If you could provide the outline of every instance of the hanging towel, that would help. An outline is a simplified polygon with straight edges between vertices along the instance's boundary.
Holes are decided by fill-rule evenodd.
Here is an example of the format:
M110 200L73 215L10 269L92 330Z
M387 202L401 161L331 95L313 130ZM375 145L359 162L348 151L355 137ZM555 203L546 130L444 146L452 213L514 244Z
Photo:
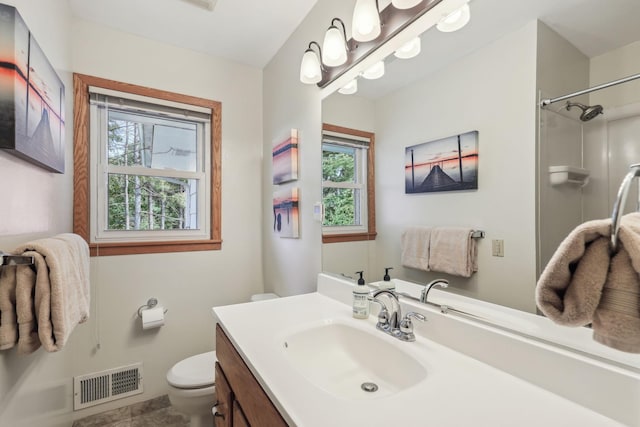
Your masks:
M592 323L594 341L625 352L640 353L640 257L640 213L634 213L623 216L620 222L618 252L612 255L609 250L611 219L589 221L575 228L560 245L552 257L538 281L536 289L536 302L541 311L555 323L567 326L584 326Z
M49 238L30 242L16 249L25 255L34 257L36 274L29 273L30 268L19 268L17 275L17 302L19 333L18 348L20 352L33 351L36 344L34 332L46 351L52 352L60 350L66 343L70 334L77 324L85 322L89 316L90 298L89 289L89 249L87 243L78 235L68 233ZM32 297L31 307L26 300L30 285ZM23 341L23 331L26 336Z
M0 350L4 350L12 348L17 342L18 336L18 326L16 316L16 266L4 266L0 268Z
M469 228L451 227L439 227L433 229L431 234L429 264L430 270L465 277L470 277L473 273L477 271L477 248L475 239L471 238L473 230Z
M410 227L403 232L401 236L401 263L403 266L426 271L429 271L430 239L432 228L426 227Z

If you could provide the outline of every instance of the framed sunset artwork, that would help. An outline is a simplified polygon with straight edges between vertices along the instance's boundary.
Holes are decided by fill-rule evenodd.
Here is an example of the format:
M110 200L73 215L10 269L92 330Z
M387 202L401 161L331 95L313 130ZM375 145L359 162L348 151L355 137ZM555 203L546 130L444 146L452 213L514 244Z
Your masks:
M472 190L478 189L478 131L472 131L466 133L411 146L405 148L405 194L453 191Z
M299 238L299 189L296 187L280 190L273 193L273 228L275 233L284 238Z
M298 133L297 129L292 129L286 135L276 140L272 151L273 167L273 184L280 184L292 181L297 180L298 176Z
M65 89L62 81L48 60L18 12L14 7L0 3L0 147L21 158L53 172L64 173L65 163L64 118Z

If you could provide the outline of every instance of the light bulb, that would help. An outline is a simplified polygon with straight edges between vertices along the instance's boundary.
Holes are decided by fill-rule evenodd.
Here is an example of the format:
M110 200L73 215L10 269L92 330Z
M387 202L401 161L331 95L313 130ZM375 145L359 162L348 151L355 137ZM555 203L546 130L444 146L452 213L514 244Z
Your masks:
M357 80L358 79L353 79L353 80L342 87L342 88L338 89L338 92L342 94L348 95L356 93L358 89Z
M439 31L446 32L451 32L456 31L462 28L469 22L470 18L470 9L468 4L464 4L464 5L452 12L447 15L440 20L436 26Z
M398 58L403 59L407 59L412 58L416 56L420 53L421 49L421 40L418 36L403 45L399 49L395 51L394 55Z
M379 61L363 72L362 77L363 77L367 79L377 79L383 76L385 72L385 66L384 61Z
M422 1L420 0L392 0L392 4L395 8L400 9L408 9L413 7L417 5Z
M381 31L380 20L379 14L376 3L376 0L357 0L353 13L352 26L352 36L355 40L363 42L373 40L379 36Z
M300 70L300 82L307 84L314 84L318 83L321 79L322 75L321 71L321 67L318 56L312 49L307 49L304 54L302 60Z
M322 62L328 66L338 66L344 64L347 59L347 55L346 42L342 33L336 26L332 26L326 31L322 49Z

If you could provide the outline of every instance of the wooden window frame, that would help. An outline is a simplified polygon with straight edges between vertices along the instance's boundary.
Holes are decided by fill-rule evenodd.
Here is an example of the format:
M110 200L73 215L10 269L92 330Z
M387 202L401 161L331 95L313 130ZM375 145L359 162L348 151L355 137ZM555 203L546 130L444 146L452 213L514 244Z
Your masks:
M335 234L322 234L322 243L338 243L375 240L377 235L376 229L375 200L375 133L353 129L335 125L323 123L322 128L323 131L333 132L365 138L369 140L369 144L367 152L367 232Z
M85 239L89 244L91 256L159 253L216 250L220 250L222 245L221 232L221 102L100 78L83 74L73 73L74 93L74 174L73 231ZM202 107L211 110L211 141L210 224L210 235L208 239L198 240L185 240L114 242L91 243L90 234L90 199L91 195L90 180L90 149L89 118L90 114L89 101L89 86L104 88L127 93Z

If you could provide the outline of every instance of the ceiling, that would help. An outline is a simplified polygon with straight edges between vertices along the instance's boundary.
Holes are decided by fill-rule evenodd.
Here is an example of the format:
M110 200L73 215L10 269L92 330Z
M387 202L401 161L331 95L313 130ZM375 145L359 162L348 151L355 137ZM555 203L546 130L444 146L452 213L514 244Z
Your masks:
M385 76L379 80L371 81L359 79L358 96L374 99L381 97L395 90L437 70L454 61L522 27L535 19L541 20L589 57L594 57L632 42L640 40L640 25L637 20L640 15L640 1L634 0L471 0L471 20L467 26L455 33L442 33L433 28L422 34L422 52L418 57L408 60L397 60L392 56L388 58Z
M263 69L301 22L318 0L216 0L213 11L197 5L208 2L201 0L69 0L72 13L77 17L106 25L115 29L158 41L220 57Z
M259 68L266 65L317 2L316 0L217 0L213 11L197 5L208 0L68 0L75 16L147 38L202 52ZM422 52L419 57L409 60L389 60L386 77L374 82L362 81L358 93L362 96L376 98L431 72L523 26L534 19L540 19L563 36L590 58L640 39L640 25L636 23L640 12L640 0L471 0L472 21L461 31L445 34L432 29L423 34ZM386 7L391 0L379 0L380 8ZM341 17L348 22L351 17Z

